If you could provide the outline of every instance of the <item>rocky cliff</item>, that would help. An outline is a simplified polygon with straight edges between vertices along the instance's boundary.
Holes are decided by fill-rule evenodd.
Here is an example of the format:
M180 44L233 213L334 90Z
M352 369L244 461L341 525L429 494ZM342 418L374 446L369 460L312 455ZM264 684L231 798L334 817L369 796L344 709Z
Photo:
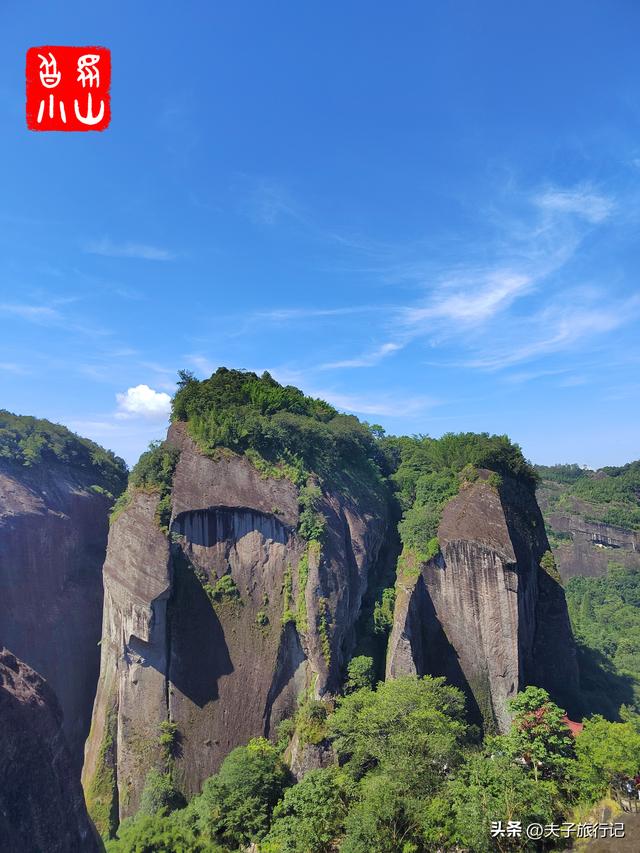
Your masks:
M315 508L326 524L321 545L300 535L300 491L289 479L260 473L246 457L226 451L204 456L189 436L185 422L172 425L167 444L180 452L171 483L171 517L167 533L158 526L159 494L137 489L111 528L104 571L105 598L100 681L84 770L84 782L92 815L103 833L138 808L147 771L170 766L185 795L194 794L232 748L257 735L271 736L277 723L294 712L298 698L306 693L320 697L337 689L354 641L354 628L364 590L385 533L386 509L374 492L356 498L324 486ZM176 728L173 744L160 743L161 725L168 721Z
M90 853L99 849L86 811L81 787L71 760L62 731L62 713L53 691L41 677L6 649L0 649L0 849L9 853L69 853L75 851Z
M539 565L548 547L542 517L531 491L507 477L499 487L491 483L489 471L481 471L478 482L464 485L459 494L446 504L438 530L439 554L425 562L406 552L399 562L396 607L387 660L387 677L408 673L442 675L466 691L475 717L504 731L509 723L506 701L529 682L547 688L556 699L570 707L575 701L577 674L574 649L562 586Z
M543 513L549 537L561 577L565 580L577 575L596 577L606 574L609 564L614 563L629 569L640 569L640 463L636 462L617 468L606 468L599 471L590 471L574 465L538 466L541 481L537 491L537 497Z
M22 660L46 678L58 697L64 716L64 729L75 766L80 770L99 670L99 643L102 614L102 566L106 549L109 512L112 500L103 487L105 480L89 458L85 466L80 452L93 452L68 431L57 428L64 436L76 457L58 458L52 454L24 465L19 457L11 458L0 434L0 469L0 639ZM124 463L119 474L124 485ZM29 419L20 419L37 424L45 423Z

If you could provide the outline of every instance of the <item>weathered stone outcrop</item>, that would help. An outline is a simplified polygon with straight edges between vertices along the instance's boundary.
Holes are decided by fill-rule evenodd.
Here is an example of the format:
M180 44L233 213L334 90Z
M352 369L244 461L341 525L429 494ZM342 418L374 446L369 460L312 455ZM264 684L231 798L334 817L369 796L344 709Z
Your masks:
M162 533L155 518L158 496L139 491L111 527L104 571L105 597L100 681L83 775L92 815L94 799L105 814L105 779L111 779L110 806L122 817L136 812L148 769L167 765L159 739L161 721L171 720L178 729L172 760L175 775L186 794L195 793L233 747L259 735L271 736L277 723L294 712L298 697L306 691L319 697L335 690L354 641L353 631L363 593L385 532L385 508L375 496L357 500L324 491L319 509L328 521L321 553L298 535L298 490L289 480L261 476L246 458L222 451L215 459L200 454L181 423L172 425L168 440L182 451L173 477L171 535ZM116 772L105 773L105 763Z
M588 519L596 517L598 510L602 513L602 507L596 507L573 496L566 497L559 508L558 495L563 495L567 487L551 481L543 481L537 491L537 498L544 516L560 576L564 581L576 575L591 577L596 577L606 574L609 564L613 562L629 569L640 569L640 532L627 528Z
M412 562L410 553L400 561L394 622L388 651L387 673L390 678L405 673L443 675L467 692L472 712L486 723L504 731L509 722L506 701L529 682L548 688L557 700L571 706L577 686L575 654L562 587L540 567L540 560L548 547L542 518L534 497L525 489L506 479L498 491L488 480L488 472L481 472L480 480L463 488L445 507L438 533L441 554L425 563Z
M85 740L88 733L99 668L99 643L102 614L102 568L106 547L110 499L92 489L92 473L54 462L29 468L0 462L0 639L22 660L46 678L58 697L64 716L64 730L78 773L81 766Z
M552 513L549 518L549 523L553 531L561 535L553 550L561 577L565 580L576 575L595 577L606 574L609 563L614 562L630 569L640 569L640 532L598 522L590 522L577 515L557 513Z
M68 853L75 850L90 853L99 849L86 811L81 787L71 760L62 730L62 713L53 691L40 676L6 649L0 649L0 849L9 853Z

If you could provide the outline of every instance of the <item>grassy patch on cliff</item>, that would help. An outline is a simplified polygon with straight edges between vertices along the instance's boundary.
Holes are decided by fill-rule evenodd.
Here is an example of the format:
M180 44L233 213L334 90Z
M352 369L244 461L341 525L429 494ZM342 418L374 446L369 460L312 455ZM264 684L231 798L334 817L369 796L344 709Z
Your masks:
M111 709L107 714L102 741L100 745L95 772L86 789L87 810L101 837L105 839L114 837L118 824L118 801L117 792L115 747L117 731L117 713Z
M19 416L0 409L0 460L25 468L32 468L56 462L90 475L95 486L94 490L113 498L119 496L126 486L127 470L124 460L88 439L80 437L63 426L44 420L28 416Z

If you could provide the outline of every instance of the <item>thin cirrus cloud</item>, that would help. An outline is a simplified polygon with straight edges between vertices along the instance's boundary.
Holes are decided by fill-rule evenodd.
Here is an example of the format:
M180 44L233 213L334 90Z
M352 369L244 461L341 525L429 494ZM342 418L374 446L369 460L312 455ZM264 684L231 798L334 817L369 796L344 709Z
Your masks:
M165 248L148 244L132 242L115 243L106 237L86 243L85 251L90 254L116 258L128 258L162 262L174 260L176 255Z
M354 358L331 362L326 363L320 366L320 369L328 370L332 369L353 368L368 367L377 365L385 358L402 349L404 345L394 342L386 342L376 349L370 352Z
M428 294L420 303L400 308L396 313L395 338L405 345L418 338L427 338L434 342L459 340L465 348L476 353L464 366L497 369L569 348L591 335L607 334L624 324L629 316L635 316L634 301L602 311L604 293L570 292L565 284L564 305L556 298L559 291L551 286L554 274L566 271L586 236L610 217L615 208L615 201L585 186L569 189L552 187L526 198L527 219L503 219L501 236L495 247L495 262L481 267L471 265L450 271L444 270L422 284ZM531 305L525 316L518 316L516 310L523 297L535 296L537 308L531 317ZM487 338L481 332L491 328L491 352L485 353ZM367 358L353 359L367 367ZM591 297L599 304L589 305Z
M553 188L534 196L534 201L538 207L549 212L573 214L579 215L593 224L597 224L605 220L610 215L614 208L614 204L611 199L595 192L588 187L584 186L568 190Z
M569 349L586 341L591 342L594 338L609 334L638 319L640 312L640 296L614 300L603 291L593 290L578 290L562 301L556 300L539 311L531 317L514 318L510 324L509 334L499 345L493 347L491 353L482 354L467 362L466 366L496 370Z
M439 405L439 401L431 397L419 395L406 397L393 395L371 396L364 396L345 394L328 390L316 389L312 395L327 401L339 409L363 415L377 415L389 417L406 417L420 414L433 407Z
M116 394L118 407L116 419L142 418L149 420L166 420L170 411L171 399L170 394L156 391L144 383L133 387L128 388L126 392Z
M40 325L50 325L58 323L63 319L59 311L49 306L12 303L0 303L0 313L16 317Z

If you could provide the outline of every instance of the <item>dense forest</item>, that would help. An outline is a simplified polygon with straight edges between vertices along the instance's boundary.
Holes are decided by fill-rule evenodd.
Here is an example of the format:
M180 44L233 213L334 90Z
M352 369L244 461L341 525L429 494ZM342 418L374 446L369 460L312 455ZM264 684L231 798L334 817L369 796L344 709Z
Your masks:
M381 681L381 662L393 616L394 576L373 578L370 600L364 602L356 653L349 663L340 695L321 700L301 695L296 715L282 722L273 741L258 738L233 750L190 803L184 799L174 764L181 737L173 723L163 723L156 734L164 756L164 767L148 773L139 813L123 822L106 848L112 853L185 850L224 853L257 844L261 853L398 853L419 853L454 845L476 851L538 848L524 837L491 836L493 821L552 824L574 819L606 796L619 774L636 774L640 752L639 678L640 640L640 576L612 567L606 578L575 578L566 586L569 609L580 652L587 708L583 729L574 737L560 708L538 687L528 687L509 703L513 720L508 734L487 735L468 722L464 695L441 678L404 676L391 681ZM173 420L183 421L203 454L244 454L264 476L289 478L300 487L300 535L322 548L323 520L316 511L315 496L328 479L356 498L364 482L389 502L397 516L402 561L412 554L422 562L438 552L437 529L445 502L476 480L481 469L490 470L489 484L499 494L505 477L533 492L541 475L568 487L571 496L604 508L602 516L633 519L639 465L607 470L600 477L571 465L535 470L508 437L470 434L395 438L277 382L269 376L222 369L202 383L183 371L173 405ZM169 444L153 445L132 471L128 488L156 491L161 495L158 523L166 529L171 512L171 479L177 456ZM334 757L329 766L311 771L296 783L288 767L293 734L299 743L322 745ZM114 513L127 505L125 494Z
M517 819L523 823L560 824L604 797L617 775L636 773L640 742L639 719L613 723L598 715L588 719L576 739L566 727L562 711L541 688L529 687L511 703L513 722L509 734L484 738L465 721L463 694L440 679L405 677L375 685L368 683L366 669L357 657L352 664L345 694L330 705L318 702L305 710L308 737L321 738L332 745L337 761L330 767L311 771L296 785L286 765L287 730L275 744L259 738L231 752L216 775L207 780L201 793L186 804L172 777L173 733L158 731L166 746L166 773L149 773L139 814L121 823L117 839L106 843L109 853L150 853L157 851L209 851L215 853L244 849L256 842L263 853L330 853L338 848L345 853L417 853L454 845L475 851L538 849L525 838L492 838L491 822Z
M549 511L558 510L578 511L586 520L604 523L640 531L640 461L634 461L623 466L615 467L606 467L595 471L572 464L549 466L536 466L536 470L540 478L552 485L552 493L549 500Z
M82 472L93 478L95 487L107 491L111 497L117 497L126 486L127 470L123 460L90 440L76 435L63 426L29 416L19 416L0 409L0 462L34 470L43 465L61 464Z

